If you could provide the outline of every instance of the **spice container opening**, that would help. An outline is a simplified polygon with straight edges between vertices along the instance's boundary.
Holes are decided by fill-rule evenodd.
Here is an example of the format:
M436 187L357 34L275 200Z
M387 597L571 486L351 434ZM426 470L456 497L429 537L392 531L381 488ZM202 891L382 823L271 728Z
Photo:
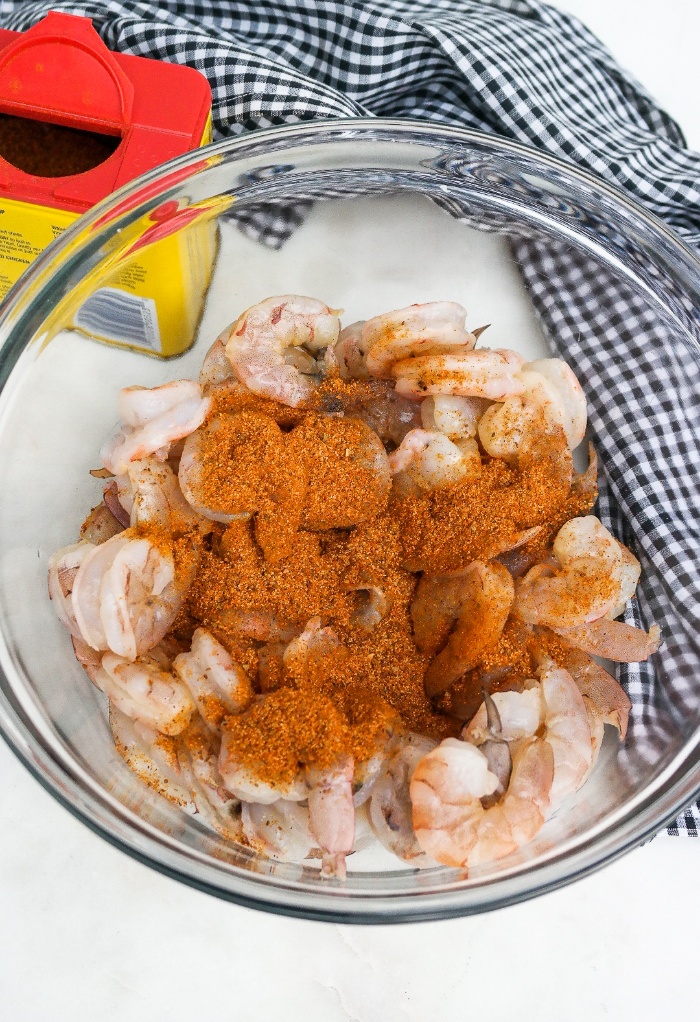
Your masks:
M0 30L0 296L4 297L33 259L80 215L122 185L165 162L211 141L211 91L206 78L193 68L109 51L88 18L53 12L24 33ZM95 308L76 316L72 325L98 339L163 356L181 353L192 343L216 247L216 230L203 217L193 218L188 246L164 236L136 257L122 260ZM152 225L148 221L141 226L144 235Z

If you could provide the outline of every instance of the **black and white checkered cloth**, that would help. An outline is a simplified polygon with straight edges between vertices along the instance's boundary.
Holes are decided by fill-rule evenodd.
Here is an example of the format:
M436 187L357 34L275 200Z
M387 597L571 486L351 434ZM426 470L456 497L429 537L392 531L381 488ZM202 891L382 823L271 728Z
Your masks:
M79 2L0 0L0 25L24 31L52 9L90 16L104 41L114 50L193 65L207 76L213 89L215 134L220 137L296 121L359 115L420 118L467 127L526 143L573 162L626 190L700 250L700 156L687 151L679 128L577 20L533 0L187 0ZM634 703L628 739L620 759L633 772L639 758L651 758L691 708L696 717L700 685L700 467L700 393L698 360L678 354L673 366L663 359L666 331L623 281L602 284L585 258L522 238L513 238L513 249L551 348L574 365L589 398L590 426L605 472L599 514L642 559L645 581L626 620L648 629L658 597L674 609L665 619L662 666L622 665L620 676ZM285 213L265 208L248 212L238 226L264 243L279 246L302 220L310 202ZM699 836L700 805L689 806L668 832ZM623 358L608 355L612 339ZM649 378L666 381L652 388ZM660 683L668 697L657 697Z

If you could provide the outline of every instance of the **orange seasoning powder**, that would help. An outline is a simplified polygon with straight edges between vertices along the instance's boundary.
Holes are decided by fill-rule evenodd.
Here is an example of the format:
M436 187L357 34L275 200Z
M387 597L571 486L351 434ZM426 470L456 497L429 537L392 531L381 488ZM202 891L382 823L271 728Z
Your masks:
M234 385L216 396L200 463L202 504L250 517L215 527L204 545L178 626L183 634L198 624L210 629L245 666L264 698L223 722L224 752L264 781L284 787L292 784L302 766L329 768L351 754L357 764L367 760L404 728L439 739L459 733L458 703L480 702L480 679L491 676L493 688L517 686L533 667L530 649L517 623L509 622L496 645L435 706L424 693L424 678L433 653L420 652L414 640L410 608L419 573L445 573L493 557L515 545L524 529L541 525L549 538L553 524L578 512L570 487L570 457L562 436L543 435L513 464L486 458L478 477L419 496L390 497L391 481L376 470L385 460L382 443L369 421L387 438L415 417L415 404L406 409L402 399L388 403L381 416L371 411L371 398L381 398L372 384L335 378L322 383L313 396L314 409L286 409L267 399L243 398ZM302 631L310 639L289 645Z

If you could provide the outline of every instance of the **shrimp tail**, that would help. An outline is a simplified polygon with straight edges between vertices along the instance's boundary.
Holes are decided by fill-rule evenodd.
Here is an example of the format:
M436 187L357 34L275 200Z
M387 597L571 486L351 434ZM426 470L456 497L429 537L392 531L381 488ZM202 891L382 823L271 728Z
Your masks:
M618 729L621 742L626 737L631 702L625 691L615 679L587 653L582 650L572 648L567 653L562 664L570 673L583 696L589 698L601 715L604 723L610 724Z
M340 880L344 881L347 875L347 871L345 857L345 853L336 853L324 852L322 859L322 875L329 878L336 877Z
M643 662L661 646L661 634L658 625L652 625L648 633L643 630L619 621L602 618L592 622L568 629L553 629L572 644L590 654L597 655L618 662Z

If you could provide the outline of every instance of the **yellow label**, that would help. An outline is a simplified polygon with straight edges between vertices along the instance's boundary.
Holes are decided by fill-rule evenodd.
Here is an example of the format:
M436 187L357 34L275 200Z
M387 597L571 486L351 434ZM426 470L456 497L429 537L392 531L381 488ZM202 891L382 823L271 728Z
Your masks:
M130 225L107 243L113 249L53 311L46 322L46 341L59 330L70 326L96 339L163 357L180 354L193 343L218 246L217 215L234 200L227 196L193 205L172 209L168 204ZM25 202L0 198L0 300L40 252L78 218L79 214ZM202 133L202 145L211 140L211 114ZM86 240L87 231L74 238L73 249Z
M14 200L0 198L0 299L4 297L32 261L57 237L72 223L77 219L79 214L35 205Z

